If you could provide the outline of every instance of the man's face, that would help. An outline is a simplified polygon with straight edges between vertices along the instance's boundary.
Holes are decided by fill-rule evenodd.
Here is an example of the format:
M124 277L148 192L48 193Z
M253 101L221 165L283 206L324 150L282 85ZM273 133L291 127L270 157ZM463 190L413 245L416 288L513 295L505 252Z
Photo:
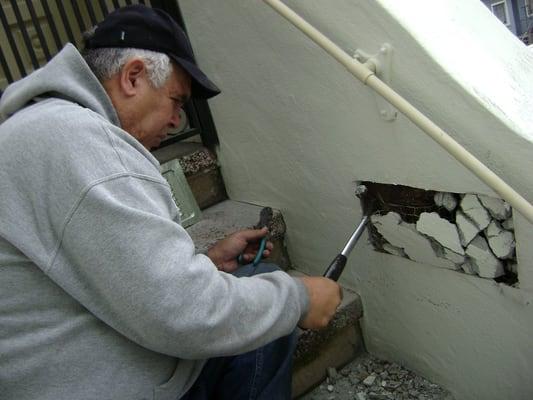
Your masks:
M155 89L149 84L144 87L141 96L136 104L136 108L131 115L128 131L142 143L145 148L150 149L159 146L162 140L166 138L168 131L177 127L180 122L180 111L191 95L191 77L182 69L174 65L173 70L170 77L167 81L161 88Z

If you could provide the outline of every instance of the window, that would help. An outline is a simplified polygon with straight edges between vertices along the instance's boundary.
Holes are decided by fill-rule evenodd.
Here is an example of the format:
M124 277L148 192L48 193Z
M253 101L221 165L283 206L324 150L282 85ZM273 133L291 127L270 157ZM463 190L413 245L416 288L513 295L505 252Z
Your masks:
M495 2L496 3L491 3L491 9L493 14L502 22L506 25L509 25L510 23L508 16L506 0L503 1Z
M524 0L525 2L525 8L527 17L529 17L533 16L533 6L532 8L533 1L531 0Z

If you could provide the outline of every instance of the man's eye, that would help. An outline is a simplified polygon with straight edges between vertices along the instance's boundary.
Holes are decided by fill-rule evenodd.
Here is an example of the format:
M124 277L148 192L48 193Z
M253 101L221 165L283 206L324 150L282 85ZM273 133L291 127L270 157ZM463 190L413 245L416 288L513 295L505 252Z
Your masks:
M175 106L179 108L182 108L184 104L183 103L181 99L173 98L171 96L171 99L174 103Z

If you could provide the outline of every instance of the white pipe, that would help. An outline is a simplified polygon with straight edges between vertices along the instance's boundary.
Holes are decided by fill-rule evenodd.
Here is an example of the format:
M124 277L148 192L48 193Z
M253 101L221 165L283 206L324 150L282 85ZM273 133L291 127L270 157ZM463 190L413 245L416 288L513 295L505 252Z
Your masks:
M334 43L279 0L263 0L294 25L348 69L354 76L373 89L446 150L455 158L516 209L531 223L533 223L533 206L525 199L468 151L411 104L382 81L370 70L358 61L350 56Z

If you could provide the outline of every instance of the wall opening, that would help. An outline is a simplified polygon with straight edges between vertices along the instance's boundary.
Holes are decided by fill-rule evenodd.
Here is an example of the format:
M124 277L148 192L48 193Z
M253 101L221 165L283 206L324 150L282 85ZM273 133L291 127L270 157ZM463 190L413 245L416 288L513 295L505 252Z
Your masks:
M372 182L359 182L360 187L366 188L360 195L363 211L372 216L369 226L370 240L375 250L410 259L413 261L448 269L486 279L491 279L513 286L518 286L517 264L512 210L508 203L498 198L472 193L451 193L427 190L400 185L383 184Z

